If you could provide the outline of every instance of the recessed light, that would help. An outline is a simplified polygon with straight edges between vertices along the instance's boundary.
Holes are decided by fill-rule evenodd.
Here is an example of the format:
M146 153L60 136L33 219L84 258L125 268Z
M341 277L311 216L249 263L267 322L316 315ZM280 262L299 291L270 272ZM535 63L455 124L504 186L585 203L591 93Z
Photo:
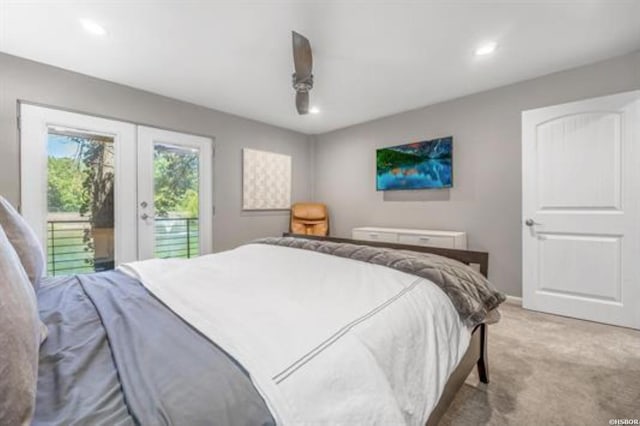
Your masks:
M309 109L309 113L312 114L318 114L320 112L319 108L318 108L314 106Z
M80 22L85 30L86 31L94 35L101 36L103 36L107 34L106 29L94 21L86 19L81 19Z
M488 42L478 47L475 51L475 55L477 56L481 56L488 55L492 53L496 50L497 46L497 43L493 42Z

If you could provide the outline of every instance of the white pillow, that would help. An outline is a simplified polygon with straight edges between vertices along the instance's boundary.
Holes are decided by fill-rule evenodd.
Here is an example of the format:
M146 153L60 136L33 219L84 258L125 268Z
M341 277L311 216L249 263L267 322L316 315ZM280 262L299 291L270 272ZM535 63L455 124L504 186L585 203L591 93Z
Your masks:
M35 292L20 262L17 253L0 226L0 425L26 425L30 424L34 409L36 394L38 357L41 338L41 323L38 316Z
M41 246L34 232L24 219L4 197L0 196L0 226L2 226L6 235L13 246L34 289L38 288L41 279L44 274L45 266L45 257Z

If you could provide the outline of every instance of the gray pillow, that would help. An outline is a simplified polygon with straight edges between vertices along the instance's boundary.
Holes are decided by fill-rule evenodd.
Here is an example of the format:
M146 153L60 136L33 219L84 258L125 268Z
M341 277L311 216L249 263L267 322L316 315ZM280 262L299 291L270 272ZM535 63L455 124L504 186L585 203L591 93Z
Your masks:
M26 425L30 424L35 404L39 345L41 338L41 323L38 316L35 292L21 264L18 255L0 226L0 425Z
M31 283L36 290L44 273L45 265L45 257L41 246L34 232L24 219L4 197L0 196L0 223L19 257L23 267L26 272Z

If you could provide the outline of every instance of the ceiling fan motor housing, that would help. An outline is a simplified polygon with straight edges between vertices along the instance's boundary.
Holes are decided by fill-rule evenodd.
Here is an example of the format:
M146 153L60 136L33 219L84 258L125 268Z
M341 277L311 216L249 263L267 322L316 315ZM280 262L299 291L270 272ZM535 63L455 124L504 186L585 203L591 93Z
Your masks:
M311 73L306 79L299 81L298 82L297 74L293 73L292 77L293 87L294 88L296 92L309 92L313 87L313 76Z

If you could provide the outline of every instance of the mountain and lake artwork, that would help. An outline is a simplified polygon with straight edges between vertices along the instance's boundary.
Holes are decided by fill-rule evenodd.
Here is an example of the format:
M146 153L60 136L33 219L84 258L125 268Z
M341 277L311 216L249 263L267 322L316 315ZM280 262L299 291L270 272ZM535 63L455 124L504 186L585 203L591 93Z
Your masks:
M376 151L377 169L376 187L378 191L417 189L436 189L452 187L452 136L436 139L379 149Z

